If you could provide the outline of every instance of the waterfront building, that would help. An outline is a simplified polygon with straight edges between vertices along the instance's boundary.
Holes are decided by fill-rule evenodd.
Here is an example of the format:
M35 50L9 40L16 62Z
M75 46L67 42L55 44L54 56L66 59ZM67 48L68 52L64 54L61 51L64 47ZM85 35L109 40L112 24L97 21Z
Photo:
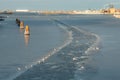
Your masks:
M114 7L112 8L110 8L109 11L110 14L115 14L116 10Z

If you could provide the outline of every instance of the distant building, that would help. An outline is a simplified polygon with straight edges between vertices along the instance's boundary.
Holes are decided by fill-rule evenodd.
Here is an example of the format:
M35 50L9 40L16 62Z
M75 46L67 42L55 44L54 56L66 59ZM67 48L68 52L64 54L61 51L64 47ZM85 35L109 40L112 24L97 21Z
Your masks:
M109 8L109 13L111 14L115 14L116 10L114 7L113 8Z
M107 14L115 14L117 10L116 8L108 8L110 9L105 9L101 10L102 13Z
M16 12L29 12L29 10L25 9L27 10L18 10L20 9L16 10Z

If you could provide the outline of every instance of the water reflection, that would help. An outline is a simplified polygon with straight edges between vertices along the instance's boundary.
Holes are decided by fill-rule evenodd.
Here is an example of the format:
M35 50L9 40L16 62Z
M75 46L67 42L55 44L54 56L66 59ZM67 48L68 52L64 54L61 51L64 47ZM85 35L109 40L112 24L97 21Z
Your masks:
M23 33L24 31L25 30L20 28L20 33Z
M25 45L28 46L29 42L30 35L24 35Z

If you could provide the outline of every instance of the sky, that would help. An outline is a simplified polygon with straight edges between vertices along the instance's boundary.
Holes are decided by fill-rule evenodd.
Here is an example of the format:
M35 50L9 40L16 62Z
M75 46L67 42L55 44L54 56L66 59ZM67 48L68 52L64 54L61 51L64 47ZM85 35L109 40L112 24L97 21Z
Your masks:
M101 9L105 7L109 4L113 3L115 6L116 7L120 8L120 0L0 0L0 10L11 10L22 9L37 10L80 10L95 9Z

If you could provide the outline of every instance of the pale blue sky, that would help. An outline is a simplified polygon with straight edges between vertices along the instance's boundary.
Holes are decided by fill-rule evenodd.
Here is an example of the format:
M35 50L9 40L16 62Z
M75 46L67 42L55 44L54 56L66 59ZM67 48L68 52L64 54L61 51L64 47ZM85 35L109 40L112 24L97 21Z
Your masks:
M114 7L119 7L120 9L120 0L0 0L0 10L11 9L9 10L23 9L38 10L76 10L91 9L99 9L103 8L105 4L113 3L117 5Z

